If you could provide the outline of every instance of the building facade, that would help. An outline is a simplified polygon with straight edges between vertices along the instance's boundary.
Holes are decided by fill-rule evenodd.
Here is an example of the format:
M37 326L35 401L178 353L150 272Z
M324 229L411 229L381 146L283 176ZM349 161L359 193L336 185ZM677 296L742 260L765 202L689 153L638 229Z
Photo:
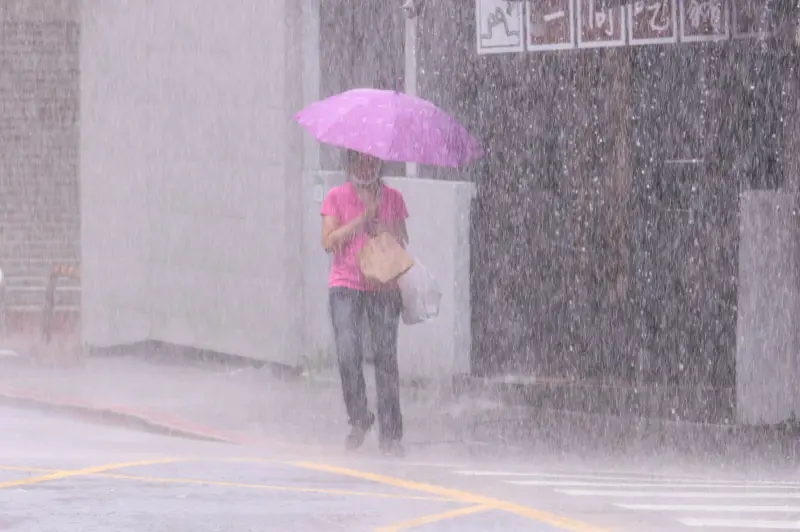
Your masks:
M705 2L671 1L629 2L621 8L590 0L559 0L537 3L484 0L462 1L427 2L418 19L420 94L459 115L488 146L486 158L471 171L479 192L473 215L473 370L480 374L518 373L607 385L673 389L663 411L681 416L729 419L742 390L738 372L758 358L764 368L779 363L770 357L797 359L797 341L790 332L776 333L771 322L743 319L742 313L794 316L795 284L777 305L755 297L744 301L754 309L743 310L741 292L766 294L767 273L746 277L752 257L740 249L743 219L740 203L756 192L793 196L797 192L797 48L794 37L797 15L791 3L716 0ZM789 254L770 261L775 277L793 277L797 258ZM779 345L763 344L757 352L744 346L757 328L759 337L780 337ZM761 205L765 211L777 210L785 201L776 196ZM769 380L755 372L747 377L769 388ZM794 394L787 394L782 413L788 416Z
M397 3L366 0L231 2L221 9L217 2L195 0L135 4L86 0L80 4L81 178L84 340L96 345L156 340L293 364L328 344L323 274L326 262L318 247L317 178L339 168L338 152L318 146L291 123L291 114L308 102L356 86L412 90L457 116L485 144L486 158L469 168L458 170L389 168L390 174L420 173L412 188L453 181L472 183L478 190L470 208L415 189L408 191L431 211L448 204L447 221L431 217L426 228L451 233L460 215L469 217L471 258L450 261L448 282L460 294L459 272L468 271L471 315L469 342L452 341L470 360L468 370L475 375L520 374L585 384L669 390L657 414L723 420L737 408L751 422L787 418L800 397L790 390L800 368L796 354L797 257L785 244L797 240L793 213L798 184L796 47L791 37L794 12L765 11L759 2L709 1L708 9L690 12L681 0L638 3L608 10L589 0L543 2L553 11L535 12L528 3L488 0L419 2L419 14L410 20ZM771 404L769 412L748 409L745 404ZM464 371L460 360L448 366L451 373ZM744 18L742 5L759 7Z
M9 284L6 295L13 317L26 314L37 321L43 302L46 276L54 263L76 264L80 256L79 133L79 0L7 0L0 4L0 149L0 265ZM61 292L59 302L62 308L76 310L79 303L77 290Z

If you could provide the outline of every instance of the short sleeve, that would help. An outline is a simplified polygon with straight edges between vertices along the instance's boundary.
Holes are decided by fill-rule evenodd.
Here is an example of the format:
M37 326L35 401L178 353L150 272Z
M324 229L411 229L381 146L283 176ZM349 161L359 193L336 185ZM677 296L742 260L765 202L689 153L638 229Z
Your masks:
M333 188L328 192L323 200L320 211L321 216L333 216L338 218L340 217L338 196L336 193L337 188Z

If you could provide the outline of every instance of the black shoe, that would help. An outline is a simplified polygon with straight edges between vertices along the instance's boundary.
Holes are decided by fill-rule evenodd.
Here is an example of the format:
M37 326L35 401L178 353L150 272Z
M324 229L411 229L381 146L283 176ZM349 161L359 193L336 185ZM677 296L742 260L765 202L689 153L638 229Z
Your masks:
M345 441L345 448L350 451L355 450L362 446L368 432L374 423L376 418L371 413L367 422L365 423L353 426Z
M383 456L401 458L405 456L405 450L402 444L397 440L387 440L380 442L380 451L385 455Z

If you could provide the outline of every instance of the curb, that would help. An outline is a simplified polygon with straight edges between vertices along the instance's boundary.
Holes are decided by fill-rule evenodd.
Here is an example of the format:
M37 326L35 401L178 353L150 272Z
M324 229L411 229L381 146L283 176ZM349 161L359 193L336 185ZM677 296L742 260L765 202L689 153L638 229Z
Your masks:
M77 399L45 395L21 390L2 389L0 393L0 405L71 414L108 424L114 424L138 429L153 433L196 440L233 444L254 443L248 439L231 436L207 427L198 426L169 416L163 413L140 410L122 406L102 406L81 401Z

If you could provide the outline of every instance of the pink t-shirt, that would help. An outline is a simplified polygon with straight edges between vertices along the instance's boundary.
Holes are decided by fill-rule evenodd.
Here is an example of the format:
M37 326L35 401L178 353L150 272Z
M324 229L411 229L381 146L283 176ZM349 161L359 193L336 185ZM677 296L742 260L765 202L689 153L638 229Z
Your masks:
M342 287L365 291L377 290L367 282L360 270L357 259L357 255L367 242L367 236L363 231L358 233L342 248L333 254L329 278L329 287ZM352 183L348 182L330 190L324 199L321 208L321 215L336 217L340 225L344 225L362 214L366 209ZM378 220L388 224L406 219L408 215L405 203L399 191L385 185L381 185L380 202L378 209Z

